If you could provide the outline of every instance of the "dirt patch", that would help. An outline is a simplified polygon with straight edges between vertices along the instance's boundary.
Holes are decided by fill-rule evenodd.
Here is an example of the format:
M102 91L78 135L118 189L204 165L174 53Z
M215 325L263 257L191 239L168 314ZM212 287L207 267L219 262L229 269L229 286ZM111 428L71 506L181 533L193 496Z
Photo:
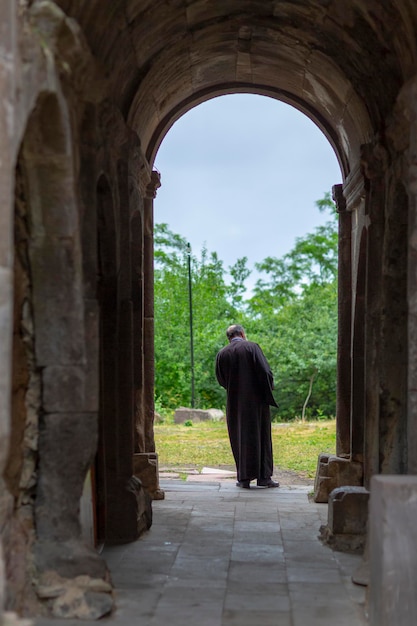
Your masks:
M274 468L273 479L279 482L283 485L291 485L314 486L314 479L302 474L289 470ZM193 465L174 466L172 465L164 465L159 468L160 477L165 479L192 476L195 476L201 474L201 469ZM233 476L226 476L222 477L222 480L236 480L235 471L234 466L224 465L220 465L218 466L209 466L213 469L218 469L222 471L228 471L233 472Z

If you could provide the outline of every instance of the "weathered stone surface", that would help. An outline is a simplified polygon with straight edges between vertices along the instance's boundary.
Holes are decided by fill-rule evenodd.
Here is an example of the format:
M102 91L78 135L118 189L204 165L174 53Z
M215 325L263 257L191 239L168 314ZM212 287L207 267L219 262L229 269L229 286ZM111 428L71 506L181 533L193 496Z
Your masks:
M364 548L367 528L368 510L369 491L362 487L341 487L333 490L329 495L328 516L328 525L320 528L322 539L334 549L347 552L362 552Z
M77 576L71 579L66 579L53 570L49 570L42 573L36 587L36 592L39 597L43 599L51 598L55 598L64 593L66 584L69 580L73 586L89 591L111 593L112 589L111 585L105 580L96 578L86 575Z
M97 442L97 419L95 414L83 413L45 414L40 425L39 448L40 459L38 473L39 479L36 502L36 517L37 535L40 540L50 540L63 541L80 536L79 511L79 503L86 473L93 460Z
M1 621L2 626L34 626L33 620L19 617L15 612L7 611L2 614L2 623Z
M43 368L43 386L44 408L49 413L76 411L83 411L85 406L85 383L86 375L83 367L67 365L68 366L50 366Z
M90 101L102 100L106 92L106 82L105 78L97 74L96 67L91 51L76 20L68 19L65 13L59 8L55 2L48 0L42 0L33 4L31 11L31 21L36 24L35 32L40 38L44 46L48 46L50 55L56 54L66 71L71 74L72 87L78 96L84 96L88 91Z
M46 573L51 571L57 573L60 577L70 579L86 575L95 579L107 579L107 566L95 549L81 541L71 539L63 542L50 540L38 541L34 548L35 562L38 571L42 576Z
M326 454L319 454L314 490L314 501L324 503L328 501L329 494L336 488L344 486L362 486L363 470L361 463L353 462L348 459Z
M81 273L81 258L77 243L70 238L59 240L45 237L37 240L30 246L30 256L33 280L34 314L37 337L36 346L37 361L39 366L85 363L84 313L83 308Z
M52 616L60 618L98 619L111 612L113 605L112 588L110 584L104 580L92 578L85 575L72 578L65 578L51 570L43 574L37 588L37 594L40 599L48 602L48 606Z
M351 442L350 431L351 393L351 361L350 357L352 300L351 284L352 214L347 208L347 201L344 195L342 185L333 185L332 194L338 214L338 336L337 359L336 432L336 455L343 458L350 456L350 446Z
M85 299L84 302L85 324L85 345L86 365L84 369L84 405L82 410L87 412L97 412L99 409L99 329L100 322L99 315L99 308L97 300Z
M108 508L105 522L106 524L106 541L107 545L115 545L127 543L138 539L141 534L150 528L152 521L152 512L151 497L141 485L139 480L135 476L131 476L128 481L111 484L109 489L106 494L106 501Z
M197 423L205 421L219 421L224 419L224 414L221 410L215 409L210 409L206 410L181 407L175 411L174 416L174 422L178 424L183 423L187 421L191 421Z
M73 237L78 228L78 215L72 187L73 183L71 175L71 156L55 154L49 158L50 162L44 156L42 161L37 163L38 155L31 155L30 166L26 168L30 188L42 192L34 195L30 202L32 219L31 232L33 237L44 236L47 232L48 236L61 237ZM61 135L65 138L59 126L59 111L51 110L51 105L45 115L49 120L50 127L49 134L52 138ZM46 143L48 138L44 131L42 139ZM59 127L53 133L54 122Z
M143 487L150 495L152 499L159 500L164 499L164 491L160 489L159 482L158 455L155 453L135 453L133 459L134 475L139 479Z
M371 488L369 529L370 537L370 565L369 617L371 626L408 626L417 623L417 597L415 591L415 582L417 578L417 555L416 551L417 539L417 476L379 476L372 477Z
M69 412L90 412L98 411L98 314L96 301L85 301L85 308L86 315L85 324L87 365L50 365L43 368L42 373L43 401L44 408L48 413Z
M13 178L14 140L16 129L16 115L15 111L17 47L18 43L17 32L17 5L11 0L7 0L0 6L0 91L2 95L0 102L0 144L2 148L2 155L0 171L0 234L0 273L4 276L3 271L11 271L13 252L13 188L14 182ZM1 307L3 314L7 311ZM12 284L10 276L8 280ZM0 325L0 330L4 329Z
M95 620L99 619L110 613L113 607L113 598L108 594L92 592L86 592L68 585L63 595L59 597L53 602L51 611L53 616L59 618L73 618Z
M12 291L13 275L11 269L5 269L0 267L0 334L4 340L2 343L2 356L0 360L0 463L2 468L7 458L8 450L8 441L10 425L10 410L11 406L10 399L11 370L10 368L12 348L12 333L13 325L12 302Z
M332 491L329 498L328 517L329 526L335 534L365 534L368 515L368 509L369 491L362 487L341 487Z
M18 610L30 615L37 611L37 600L32 581L28 575L28 569L33 564L31 555L35 538L35 530L33 520L33 503L25 493L20 506L15 510L11 512L11 517L7 527L2 529L3 540L6 547L5 554L6 573L8 582L7 589L7 605L10 610ZM11 500L10 504L14 505L15 501Z
M342 261L347 273L340 282L346 315L342 324L344 369L338 376L344 402L343 427L339 431L338 452L364 462L368 478L381 470L400 472L415 470L416 424L416 256L416 162L417 112L415 98L417 4L406 0L334 2L271 2L224 0L215 4L207 0L102 2L4 0L0 8L0 330L3 341L0 359L0 469L5 466L7 450L19 451L10 441L12 297L11 284L14 169L22 138L28 185L27 198L32 200L30 251L34 292L27 305L34 306L37 367L44 368L44 388L29 377L28 406L30 434L23 437L31 458L18 456L8 485L0 496L0 529L7 534L16 505L31 508L27 500L20 500L19 489L37 490L39 543L51 541L40 562L59 564L59 550L66 552L62 569L70 571L71 549L62 546L78 538L77 509L83 477L95 454L96 436L72 419L74 411L92 416L98 406L97 355L101 355L101 371L106 370L100 408L101 448L97 457L103 473L98 489L99 528L109 528L118 541L128 541L150 522L145 490L129 482L133 456L132 433L136 427L140 452L154 452L153 259L153 200L160 175L151 173L154 156L167 130L182 114L208 98L235 91L253 91L284 99L309 115L329 138L341 165L347 211L351 214L351 242ZM322 501L335 486L359 484L359 468L343 461L330 462L318 477L317 500ZM136 373L122 367L129 341L121 306L121 292L125 303L135 302L135 330L141 335L135 345ZM41 405L63 417L39 447L39 479L34 471L37 448L36 410ZM139 206L144 218L134 235L135 260L141 268L141 297L132 294L129 217ZM89 302L101 295L103 266L111 275L108 296L100 301L102 321L107 325L98 345L98 316L89 320ZM99 213L99 178L107 181L108 211ZM18 403L23 415L25 377L19 375ZM75 568L95 569L82 551ZM129 413L136 392L138 401L134 425ZM18 349L14 356L23 375L22 354ZM97 231L104 227L107 236L99 240ZM0 614L4 603L0 583ZM355 327L347 319L352 311ZM85 592L79 602L88 604Z
M152 500L151 496L143 486L140 480L136 476L132 476L128 485L128 490L135 495L137 506L137 519L136 536L135 538L140 536L151 527L153 514L152 509Z
M0 267L0 334L5 340L0 342L0 462L2 467L6 460L8 451L8 441L10 426L10 411L11 405L10 401L11 395L10 391L12 378L10 365L12 357L12 344L13 312L12 305L13 301L12 294L13 274L11 270Z

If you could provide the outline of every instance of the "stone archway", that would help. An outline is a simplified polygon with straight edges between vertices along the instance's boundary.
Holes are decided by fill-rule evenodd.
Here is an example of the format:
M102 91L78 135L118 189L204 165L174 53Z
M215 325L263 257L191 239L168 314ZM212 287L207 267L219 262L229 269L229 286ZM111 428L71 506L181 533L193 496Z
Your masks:
M38 534L37 561L42 569L56 563L61 574L92 573L105 576L105 568L96 556L80 548L77 508L83 477L94 455L98 408L97 357L98 327L94 277L95 251L87 260L88 236L84 236L84 220L89 221L88 233L94 232L96 183L104 170L114 197L125 199L117 204L115 225L130 224L134 206L127 208L126 191L130 177L143 218L143 393L146 398L136 416L144 436L145 454L153 454L152 419L152 199L158 181L151 181L151 168L158 145L175 120L194 105L217 95L241 91L269 95L298 107L320 127L336 151L345 180L338 191L340 210L349 212L343 218L350 270L343 273L344 306L352 308L339 327L345 335L357 332L355 350L350 341L342 340L340 367L349 368L349 389L344 388L344 429L338 435L343 460L355 440L355 450L363 451L366 486L376 472L416 472L415 451L417 438L416 353L416 190L415 171L417 52L415 45L417 9L412 0L325 2L313 0L281 1L137 0L117 2L66 0L20 3L8 2L6 13L20 29L21 44L9 41L16 81L12 86L9 55L0 57L7 76L5 89L10 106L20 115L15 136L20 137L33 99L35 78L41 75L44 87L24 138L22 156L26 194L30 202L31 238L27 246L31 269L36 368L41 370L43 392L39 446L40 459L36 511ZM120 320L131 321L130 255L124 254L121 267ZM13 179L14 125L7 110L0 130L8 148L9 177ZM7 233L1 259L3 291L9 295L10 253ZM131 456L133 435L132 418L124 414L119 425ZM123 406L133 412L134 392L117 379L118 394L123 387ZM352 382L360 378L362 392L346 409L353 396ZM127 475L133 459L126 460L121 446L118 453ZM7 403L2 405L5 437L8 443ZM120 228L125 248L131 248L128 232ZM30 65L41 69L25 81ZM27 377L27 354L19 357ZM9 489L14 489L18 481L9 473ZM22 291L15 299L19 309L24 298ZM79 209L82 203L85 210L81 229ZM82 276L88 265L88 287ZM83 109L88 113L77 127ZM84 443L70 454L78 440ZM56 440L63 446L58 456ZM347 447L347 431L353 435ZM350 220L350 237L345 230Z
M353 343L345 339L339 343L343 354L338 363L350 371L339 373L339 379L349 380L349 388L343 388L344 405L343 426L337 436L345 468L354 444L356 455L372 470L366 473L367 485L372 474L383 469L378 457L384 444L378 425L390 422L384 407L396 405L400 418L399 432L404 432L406 399L407 361L403 356L407 321L399 313L407 308L407 297L404 285L404 262L393 271L401 286L400 294L390 281L381 282L381 278L392 271L389 259L402 235L392 227L389 216L395 214L394 199L385 191L403 183L409 138L404 120L409 113L406 105L395 108L400 89L415 72L416 60L413 31L409 26L415 16L414 10L406 0L393 0L387 4L352 2L341 6L339 2L319 3L308 0L297 3L272 1L260 4L256 1L212 3L202 0L176 4L162 1L150 4L137 0L110 10L93 3L87 13L69 0L60 0L59 6L80 24L91 48L108 71L108 87L115 105L140 139L141 147L151 167L157 149L169 127L185 112L200 102L221 94L243 92L268 95L289 103L308 115L323 131L335 150L344 176L343 186L338 192L351 219L350 237L345 236L345 247L349 245L350 272L344 271L340 294L350 294L343 300L352 313L345 316L340 328L346 334L356 333ZM370 312L381 311L392 296L396 301L401 349L395 351L393 342L386 341L383 324L370 324ZM381 394L382 373L377 364L382 360L399 373L396 383L385 374L384 399ZM403 440L394 437L397 456ZM353 387L359 381L363 391L355 394ZM366 249L360 254L361 241L369 241ZM371 292L373 284L381 287L376 295ZM364 288L357 299L356 284ZM151 359L144 371L152 371ZM379 441L375 449L370 441Z

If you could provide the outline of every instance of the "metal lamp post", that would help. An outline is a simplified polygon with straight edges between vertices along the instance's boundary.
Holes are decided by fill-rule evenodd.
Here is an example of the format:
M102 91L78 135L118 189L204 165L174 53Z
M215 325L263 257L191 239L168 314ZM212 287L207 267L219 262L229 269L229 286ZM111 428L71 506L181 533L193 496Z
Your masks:
M191 246L189 242L187 245L188 271L188 281L189 303L189 315L190 337L190 346L191 368L191 408L194 408L195 404L194 365L194 353L193 330L193 320L192 297L192 291L191 268Z

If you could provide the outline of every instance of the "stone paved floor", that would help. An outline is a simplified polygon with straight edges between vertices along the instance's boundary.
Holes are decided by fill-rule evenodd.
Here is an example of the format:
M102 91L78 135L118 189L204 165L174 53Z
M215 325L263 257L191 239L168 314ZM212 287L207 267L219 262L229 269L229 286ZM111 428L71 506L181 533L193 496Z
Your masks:
M352 584L349 577L361 561L360 557L333 552L317 539L319 526L327 520L327 505L310 503L307 496L309 488L297 486L274 489L237 489L234 481L190 482L169 480L160 482L166 494L166 500L154 502L154 522L150 532L135 543L104 549L104 555L110 568L116 592L117 611L111 616L99 622L111 626L127 625L150 626L360 626L367 624L364 614L365 590ZM78 626L92 622L69 620L63 621L40 619L35 626L51 626L55 624Z

